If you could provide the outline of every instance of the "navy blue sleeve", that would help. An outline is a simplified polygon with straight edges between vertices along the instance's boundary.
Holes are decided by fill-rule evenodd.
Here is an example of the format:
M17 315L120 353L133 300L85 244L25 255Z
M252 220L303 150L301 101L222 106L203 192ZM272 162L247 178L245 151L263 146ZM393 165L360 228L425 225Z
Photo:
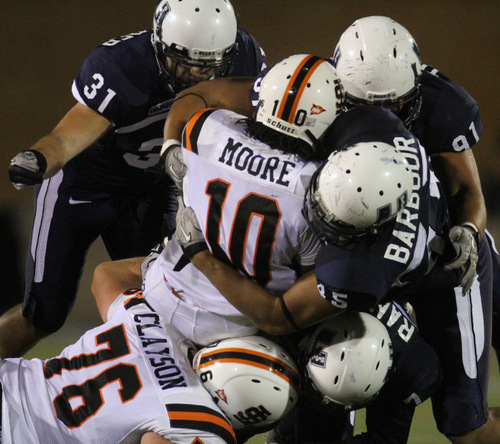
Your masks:
M159 81L158 72L150 40L151 31L143 31L125 36L110 40L97 47L90 53L76 77L73 84L73 94L78 101L98 112L116 124L124 124L133 123L137 117L133 111L144 112L143 107L148 107L153 97L166 94L160 90L161 85ZM142 63L137 63L138 59Z
M266 67L266 56L264 50L253 36L246 31L240 28L238 32L236 41L238 45L238 53L233 62L233 67L231 76L248 76L255 77L260 71Z
M420 114L413 124L412 131L420 141L429 154L444 152L459 152L465 149L469 149L476 144L482 134L482 124L479 112L479 105L463 87L453 81L431 66L423 65L423 71L421 80L422 102Z
M382 259L362 243L358 242L342 246L328 244L322 247L317 257L315 269L318 289L321 295L333 305L339 308L366 311L374 307L388 295L398 271L390 269L390 264Z

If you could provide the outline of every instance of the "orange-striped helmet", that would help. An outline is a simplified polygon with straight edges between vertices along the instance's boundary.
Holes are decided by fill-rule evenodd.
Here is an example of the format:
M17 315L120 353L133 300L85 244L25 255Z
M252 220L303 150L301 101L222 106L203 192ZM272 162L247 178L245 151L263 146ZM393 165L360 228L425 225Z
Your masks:
M343 92L339 78L335 69L329 60L309 54L300 54L287 57L272 67L262 79L255 120L275 130L295 138L299 138L312 145L319 139L341 111L343 104Z
M289 354L279 345L268 339L260 336L247 336L238 338L226 339L201 349L194 357L193 368L220 408L226 415L236 430L244 429L265 431L287 414L291 410L298 398L299 375L296 364Z

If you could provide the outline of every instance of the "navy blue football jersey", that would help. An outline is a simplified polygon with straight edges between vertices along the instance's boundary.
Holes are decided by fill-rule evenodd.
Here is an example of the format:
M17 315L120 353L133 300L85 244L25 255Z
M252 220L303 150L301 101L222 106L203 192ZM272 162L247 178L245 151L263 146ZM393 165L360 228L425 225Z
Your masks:
M92 51L85 61L72 86L73 95L77 100L106 117L113 125L106 135L70 162L70 168L79 172L73 179L76 186L93 191L102 190L124 194L130 194L151 186L159 179L157 175L144 172L144 169L157 165L163 140L163 131L165 119L176 95L166 87L160 75L151 43L152 30L146 30L109 40ZM265 54L254 38L245 31L240 29L237 36L238 53L233 63L232 76L256 76L265 65Z
M368 106L353 108L336 119L326 135L326 141L331 151L344 148L360 142L383 141L396 147L407 158L414 177L414 189L405 207L393 223L386 224L376 236L368 236L362 241L339 245L327 244L321 249L316 262L316 272L318 287L322 295L334 305L340 308L366 309L373 306L389 295L391 290L404 286L413 286L420 276L427 274L433 267L435 259L428 246L429 241L437 234L446 239L451 223L440 185L429 165L427 154L416 138L405 129L401 122L395 115L385 108ZM444 285L448 284L453 286L458 284L458 273L440 273L434 278L443 280Z
M458 152L472 147L480 138L482 131L482 125L479 113L479 105L464 88L451 80L436 69L424 64L422 68L422 76L420 81L422 96L422 105L419 115L412 125L411 131L419 140L429 154L444 152Z

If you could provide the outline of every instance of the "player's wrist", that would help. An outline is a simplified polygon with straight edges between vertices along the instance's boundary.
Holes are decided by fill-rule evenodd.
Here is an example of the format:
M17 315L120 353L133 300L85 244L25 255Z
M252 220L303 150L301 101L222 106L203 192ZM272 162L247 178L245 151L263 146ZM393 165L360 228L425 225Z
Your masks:
M30 153L35 157L39 168L39 172L43 175L44 175L47 169L47 162L46 158L43 153L37 150L31 149L27 150L24 150L23 153Z
M462 227L468 229L472 234L476 242L476 245L479 246L482 237L478 227L472 222L465 222L461 224Z
M167 139L163 144L161 150L161 156L163 157L165 153L169 151L172 148L176 147L180 147L181 145L180 141L176 139Z

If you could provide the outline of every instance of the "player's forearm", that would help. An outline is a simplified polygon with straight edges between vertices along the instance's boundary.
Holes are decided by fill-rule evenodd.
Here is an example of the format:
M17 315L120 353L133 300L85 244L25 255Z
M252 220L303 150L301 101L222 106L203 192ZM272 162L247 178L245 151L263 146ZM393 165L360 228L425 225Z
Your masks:
M474 223L478 229L481 238L486 228L487 220L487 213L483 195L469 189L463 189L458 193L449 199L449 205L451 217L453 222L458 225L468 222Z
M479 230L481 237L486 227L487 219L487 213L478 170L473 154L471 150L466 150L459 153L440 153L432 156L432 165L435 172L442 184L444 188L451 217L454 224L460 225L466 222L471 222L475 224Z
M64 146L61 140L56 136L50 134L45 136L39 140L32 146L28 149L38 151L43 154L47 162L47 169L44 175L44 179L51 177L55 174L64 166L67 161L68 156L64 153Z
M47 169L44 175L44 179L50 177L57 173L66 163L74 157L79 154L96 141L110 128L111 124L106 118L95 111L78 102L60 121L51 133L38 140L30 149L40 151L47 161Z
M164 140L174 139L180 141L184 127L191 117L199 110L207 108L207 103L202 96L194 93L188 93L191 89L190 87L177 97L170 110L165 121L164 132Z
M193 115L202 109L209 108L221 108L228 109L248 117L252 115L253 110L251 105L250 94L254 79L249 77L238 77L236 78L224 78L201 82L200 83L181 92L176 98L166 119L164 130L164 140L172 139L181 140L182 132L186 124Z
M191 260L194 266L198 268L230 303L253 322L256 326L262 330L275 335L290 333L295 330L286 319L281 309L279 299L274 295L265 289L226 264L213 257L207 249L194 255Z

